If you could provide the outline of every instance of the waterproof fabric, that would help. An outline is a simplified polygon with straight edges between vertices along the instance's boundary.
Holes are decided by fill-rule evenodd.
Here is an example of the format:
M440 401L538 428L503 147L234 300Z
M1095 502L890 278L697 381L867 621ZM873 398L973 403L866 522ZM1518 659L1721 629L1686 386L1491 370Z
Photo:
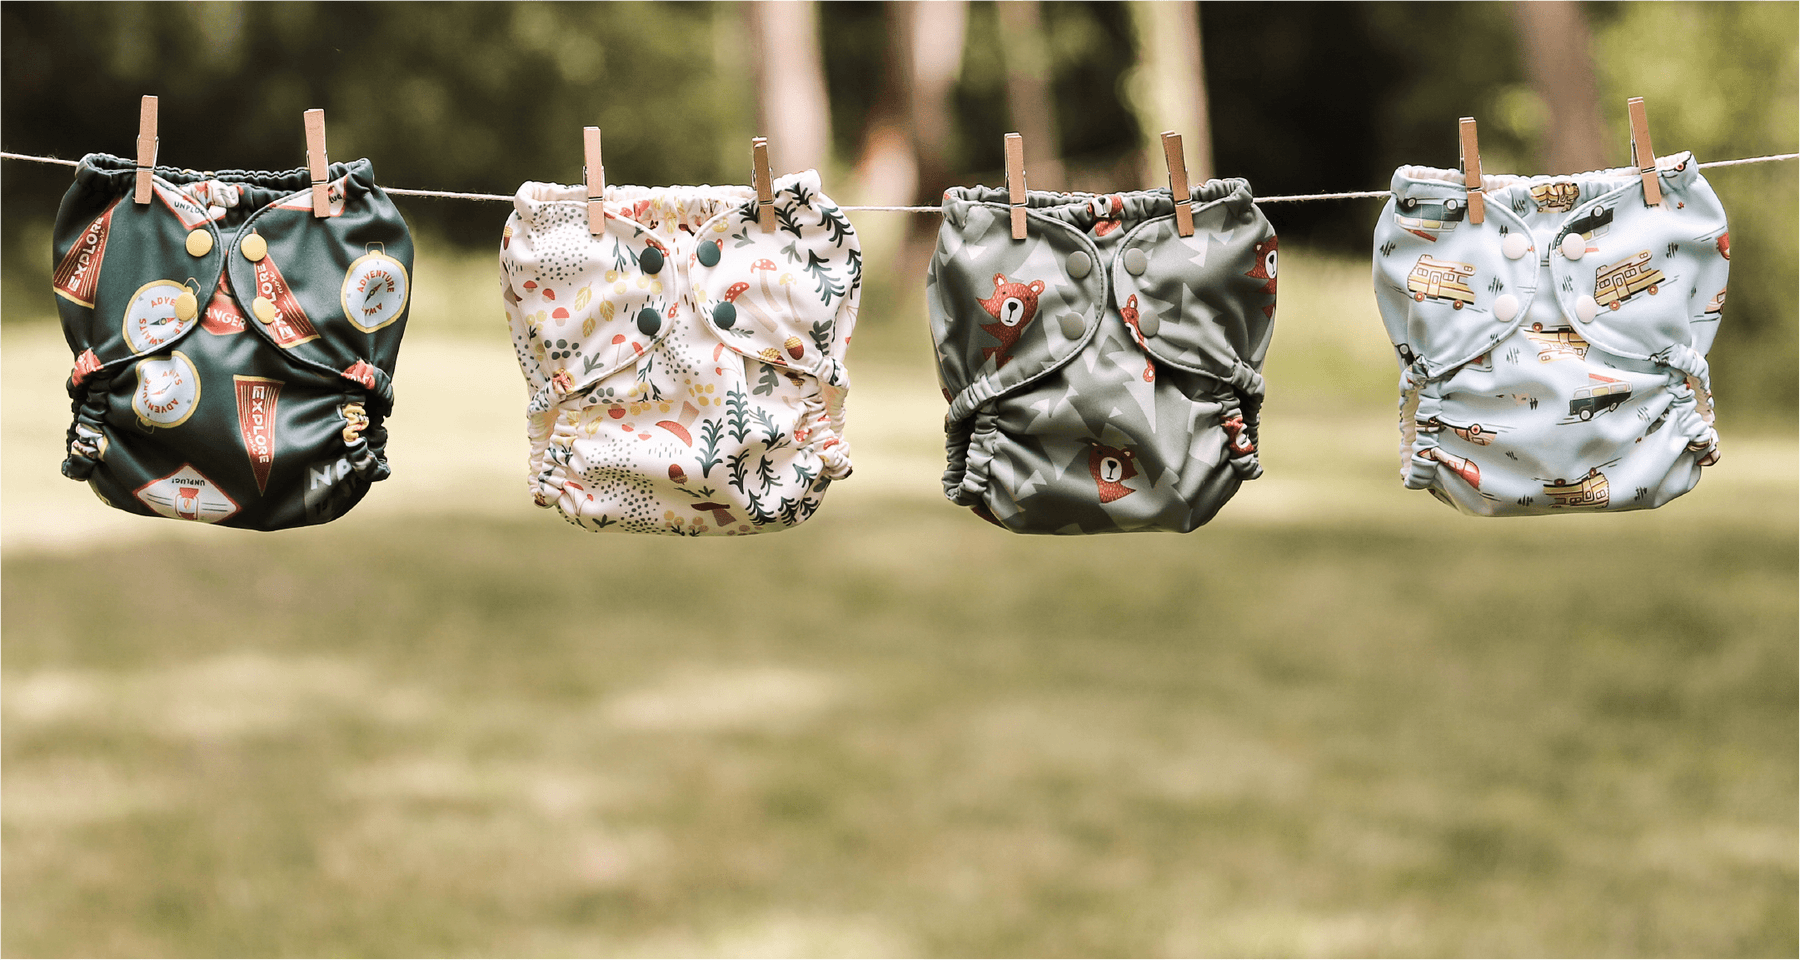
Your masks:
M849 220L821 191L815 171L778 178L774 185L776 230L760 229L753 191L745 187L606 187L604 234L590 235L585 187L524 183L503 233L500 262L503 298L528 391L529 489L536 502L586 530L688 535L739 535L787 529L815 512L831 482L852 472L842 406L850 383L842 361L854 327L860 293L861 252Z
M1167 190L1097 196L1030 192L1027 239L1013 241L1005 188L953 188L944 194L942 228L928 274L928 303L941 383L948 401L946 497L1014 532L1068 534L1154 530L1188 532L1209 521L1245 480L1261 475L1256 446L1264 386L1260 371L1273 331L1278 241L1243 180L1209 181L1192 192L1194 236L1178 236L1172 196Z
M196 171L157 166L150 203L133 203L135 164L118 156L90 155L81 160L55 226L53 283L65 337L77 359L67 385L75 407L63 473L88 483L103 502L131 513L266 530L326 522L344 514L387 474L385 420L392 408L391 379L407 317L413 252L408 229L363 160L329 167L330 217L314 217L308 172Z
M1402 480L1471 515L1498 516L1654 508L1690 490L1718 455L1706 354L1716 334L1725 297L1730 253L1726 214L1689 153L1658 160L1661 204L1648 207L1638 170L1626 168L1558 177L1484 176L1485 222L1470 223L1461 173L1425 167L1401 167L1375 232L1374 285L1380 312L1401 364Z

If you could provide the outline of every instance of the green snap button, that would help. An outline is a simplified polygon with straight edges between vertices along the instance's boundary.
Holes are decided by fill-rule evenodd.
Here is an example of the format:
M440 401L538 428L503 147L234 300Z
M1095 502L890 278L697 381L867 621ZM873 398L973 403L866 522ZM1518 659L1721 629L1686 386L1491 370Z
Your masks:
M661 318L659 314L654 308L646 307L639 312L637 319L637 327L645 337L654 336L661 327Z
M664 264L664 258L661 252L653 247L647 247L640 257L639 262L641 270L645 273L653 275L660 272Z
M734 324L737 318L737 312L734 304L727 302L721 302L714 308L713 317L715 324L721 329L730 329Z
M720 248L715 241L708 240L698 245L697 258L702 265L708 267L716 266L720 259Z

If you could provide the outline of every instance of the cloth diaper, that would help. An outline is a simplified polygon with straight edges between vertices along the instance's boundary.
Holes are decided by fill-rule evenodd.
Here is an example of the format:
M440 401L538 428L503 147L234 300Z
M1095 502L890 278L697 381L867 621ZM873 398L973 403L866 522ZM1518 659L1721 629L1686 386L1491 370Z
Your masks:
M329 217L315 218L308 171L207 173L157 166L149 204L134 203L135 163L98 153L82 159L55 224L53 284L65 337L77 358L67 386L74 404L63 474L87 482L103 502L127 512L265 530L327 522L350 510L374 482L387 476L385 419L393 406L391 379L407 317L413 249L406 223L374 180L368 160L329 165Z
M852 472L842 406L850 383L842 361L854 326L860 292L861 254L851 222L822 192L815 171L782 177L773 184L777 227L770 233L759 228L754 192L744 187L606 187L604 234L590 235L585 187L528 182L519 189L501 240L502 293L516 351L528 387L527 424L531 445L528 486L536 502L584 529L687 535L737 535L792 528L815 512L830 482Z
M952 188L943 197L944 220L927 279L930 320L947 410L947 498L1014 532L1067 534L1153 530L1187 532L1209 521L1244 481L1261 475L1255 446L1264 385L1260 370L1273 332L1278 241L1243 180L1215 180L1192 191L1194 235L1180 238L1167 190L1097 196L1029 192L1027 240L1012 240L1007 190L998 187Z
M1654 508L1690 490L1719 455L1706 353L1715 338L1725 297L1730 254L1726 215L1691 154L1657 159L1662 202L1648 207L1639 171L1627 168L1557 177L1484 176L1485 222L1471 223L1461 173L1425 167L1401 167L1375 233L1374 285L1380 312L1401 364L1402 480L1469 514L1495 516Z

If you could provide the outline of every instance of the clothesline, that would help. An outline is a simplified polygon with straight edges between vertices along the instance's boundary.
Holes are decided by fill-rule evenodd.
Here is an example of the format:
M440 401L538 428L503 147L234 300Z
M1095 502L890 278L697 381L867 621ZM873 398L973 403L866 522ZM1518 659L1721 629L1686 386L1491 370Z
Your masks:
M1386 198L1391 191L1377 190L1259 197L1255 198L1258 204L1331 200ZM422 190L382 187L389 195L462 200L509 202L515 200L512 195ZM1700 170L1800 159L1800 152L1699 163ZM934 205L901 206L893 205L849 205L839 208L848 212L883 212L940 213L942 208ZM80 166L78 161L0 151L0 158L68 166Z

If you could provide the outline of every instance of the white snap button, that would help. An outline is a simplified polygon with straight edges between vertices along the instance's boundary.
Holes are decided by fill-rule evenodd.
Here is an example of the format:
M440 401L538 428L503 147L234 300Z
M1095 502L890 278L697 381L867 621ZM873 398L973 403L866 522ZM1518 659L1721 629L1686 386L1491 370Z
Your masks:
M1493 313L1496 319L1502 321L1510 321L1518 314L1519 306L1517 298L1510 294L1503 294L1495 299L1493 305Z
M1584 238L1578 234L1567 234L1560 243L1560 253L1568 260L1575 261L1580 260L1586 253L1586 243Z
M1504 255L1509 259L1516 260L1523 258L1529 251L1531 247L1529 240L1524 235L1517 233L1510 233L1503 242L1502 246Z
M1080 314L1069 312L1062 315L1059 322L1064 339L1075 340L1079 339L1085 330L1085 320Z
M1134 247L1126 251L1123 256L1123 264L1126 271L1135 276L1141 276L1147 268L1147 257L1142 249Z
M1582 296L1576 302L1575 309L1578 319L1584 322L1591 322L1598 313L1598 306L1595 300L1589 296Z
M1139 315L1138 326L1139 332L1146 337L1155 337L1160 330L1160 322L1154 313L1146 311Z
M1088 276L1092 267L1092 258L1084 251L1077 250L1068 256L1066 262L1067 274L1076 279L1081 279Z

